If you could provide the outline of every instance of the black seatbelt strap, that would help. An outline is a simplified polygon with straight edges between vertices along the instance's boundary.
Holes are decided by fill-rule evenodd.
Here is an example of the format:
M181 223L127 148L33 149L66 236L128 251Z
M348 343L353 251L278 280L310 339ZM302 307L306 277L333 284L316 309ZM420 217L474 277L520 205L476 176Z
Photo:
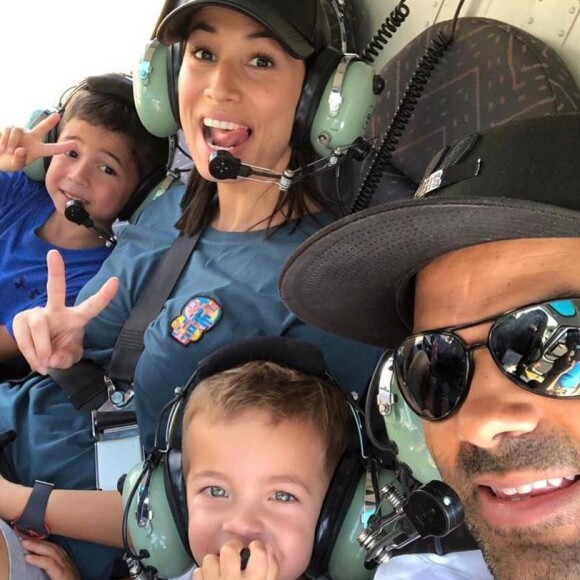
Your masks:
M50 369L49 374L65 392L75 408L89 412L99 408L107 399L107 377L124 385L130 385L133 380L134 369L143 349L143 336L148 325L157 316L180 276L201 235L201 231L190 237L179 235L168 249L146 284L122 329L114 348L108 375L97 364L88 359L83 359L68 369Z
M113 382L128 385L132 383L135 368L144 347L143 339L145 331L151 321L158 315L180 276L199 239L201 231L190 237L180 235L164 255L163 259L150 278L119 335L113 351L108 376Z
M65 393L71 403L76 409L85 411L89 413L94 409L99 408L107 399L107 387L105 381L105 374L102 368L90 359L82 359L72 366L66 369L49 368L48 374L61 388Z

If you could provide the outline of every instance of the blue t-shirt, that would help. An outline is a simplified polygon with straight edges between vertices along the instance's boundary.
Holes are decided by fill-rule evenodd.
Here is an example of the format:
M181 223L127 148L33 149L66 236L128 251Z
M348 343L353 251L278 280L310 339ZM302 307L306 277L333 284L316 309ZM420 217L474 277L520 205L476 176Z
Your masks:
M53 203L43 183L30 179L23 173L8 173L0 172L0 283L2 301L0 299L0 325L6 326L9 332L13 335L12 324L14 316L22 310L38 306L43 306L46 302L46 284L47 280L46 255L49 250L57 248L62 255L66 266L67 289L66 304L72 305L79 291L90 278L97 272L105 258L110 254L110 250L103 246L84 249L63 249L46 242L37 235L37 230L43 226L55 210Z
M380 349L363 345L328 333L304 324L286 309L278 296L278 278L285 260L303 240L331 218L320 213L321 224L307 218L297 227L293 223L265 239L264 232L227 233L208 228L203 234L173 293L156 320L151 323L145 335L145 349L136 368L135 379L136 405L143 442L149 448L161 407L172 398L174 388L187 380L202 357L223 345L247 337L273 334L296 337L313 342L321 348L332 371L347 389L361 391L369 380L380 353ZM0 385L0 425L27 434L12 444L18 475L29 486L36 478L54 482L57 488L95 489L94 450L88 417L74 409L50 378L32 379L19 386ZM78 301L93 293L112 275L120 276L121 289L111 303L88 327L85 338L85 355L106 367L118 335L141 290L165 251L179 233L173 226L179 216L183 186L173 188L147 207L136 224L130 224L120 233L118 246L96 276L79 294ZM84 578L102 578L113 551L84 542L63 540L82 572Z

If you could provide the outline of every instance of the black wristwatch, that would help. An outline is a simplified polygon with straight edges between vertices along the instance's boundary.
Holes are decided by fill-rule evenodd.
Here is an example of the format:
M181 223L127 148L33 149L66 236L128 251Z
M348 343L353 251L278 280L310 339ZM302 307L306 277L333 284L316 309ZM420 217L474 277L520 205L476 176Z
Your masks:
M45 522L45 517L46 509L49 497L54 487L54 484L36 480L33 487L31 495L20 517L10 523L12 527L18 535L24 538L29 538L41 540L44 539L50 535L50 531Z

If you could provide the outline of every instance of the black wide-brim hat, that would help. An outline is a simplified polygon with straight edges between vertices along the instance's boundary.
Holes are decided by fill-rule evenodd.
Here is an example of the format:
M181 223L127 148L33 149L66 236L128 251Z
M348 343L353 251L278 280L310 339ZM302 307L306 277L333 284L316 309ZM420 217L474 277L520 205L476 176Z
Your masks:
M297 248L284 267L280 280L280 290L283 301L300 319L331 332L363 342L384 347L395 347L412 330L414 281L416 273L435 258L455 250L492 241L532 238L580 237L580 114L561 114L506 123L481 134L471 136L437 155L413 200L380 205L339 220L317 232Z

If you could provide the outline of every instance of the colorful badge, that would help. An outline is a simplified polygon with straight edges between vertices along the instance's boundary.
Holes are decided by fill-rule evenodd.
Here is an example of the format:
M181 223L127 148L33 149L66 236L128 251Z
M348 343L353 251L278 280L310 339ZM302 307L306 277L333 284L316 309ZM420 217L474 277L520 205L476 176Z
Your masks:
M204 333L212 329L220 319L222 315L222 308L218 303L209 297L201 296L197 296L188 301L182 311L182 314L173 319L171 323L172 332L170 336L185 346L190 343L199 341L202 337Z

